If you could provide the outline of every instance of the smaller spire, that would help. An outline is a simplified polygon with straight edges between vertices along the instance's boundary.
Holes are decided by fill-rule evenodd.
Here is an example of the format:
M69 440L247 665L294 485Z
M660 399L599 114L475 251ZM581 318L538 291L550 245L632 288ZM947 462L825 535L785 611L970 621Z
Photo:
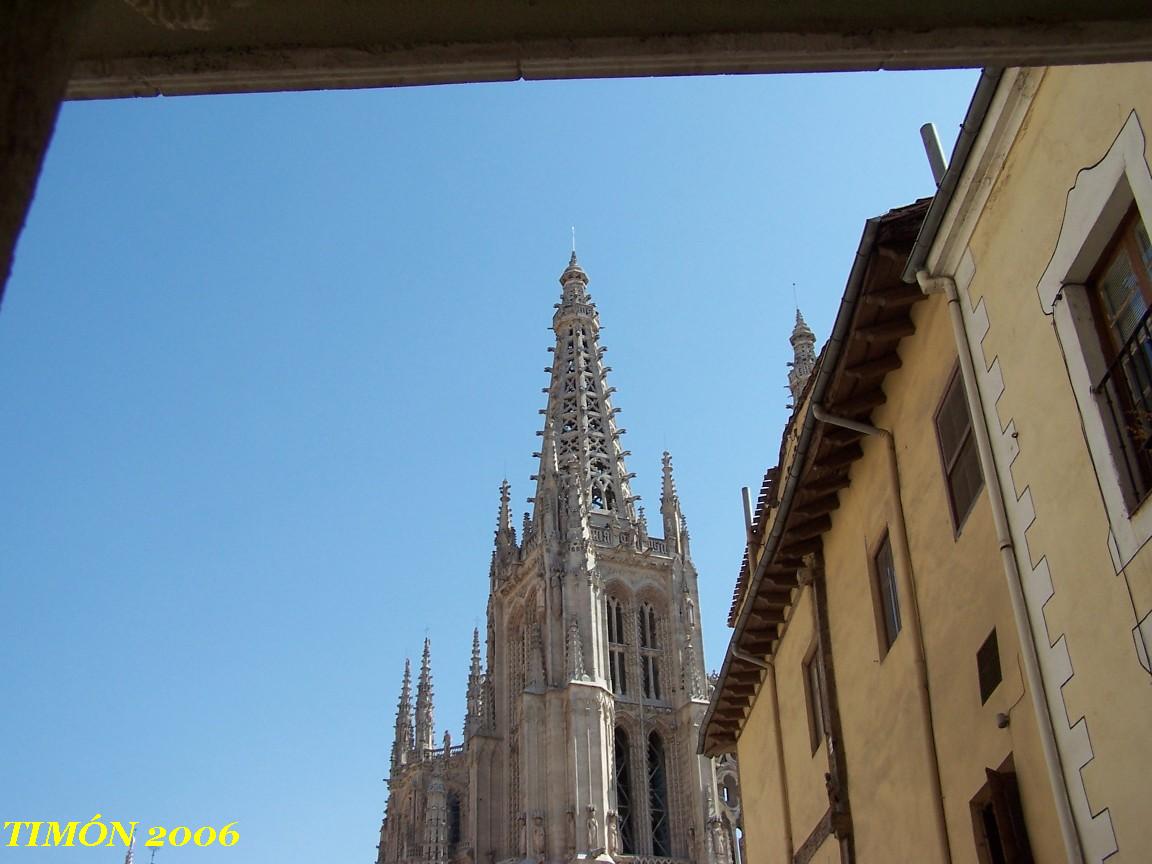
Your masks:
M400 766L407 763L412 745L412 733L411 676L410 661L406 657L401 692L398 703L394 738L391 759L393 772Z
M125 864L134 864L134 854L135 834L134 830L130 837L130 842L126 853Z
M667 502L677 501L677 497L673 475L672 461L669 451L664 451L662 455L662 489L661 498L662 506Z
M662 455L662 477L661 510L665 540L670 550L677 552L682 552L681 532L682 515L674 481L671 456L667 450Z
M423 755L423 751L433 747L434 723L433 691L431 675L430 654L430 639L426 637L424 643L420 675L417 688L415 730L415 744L420 759Z
M470 736L482 724L482 696L483 682L481 662L479 634L478 628L474 628L472 646L471 662L466 693L466 714L464 728L464 737L466 743Z
M498 535L502 533L510 533L514 535L514 531L510 509L510 485L505 478L500 485L500 500L497 531Z
M793 405L798 406L800 397L816 365L815 336L805 321L798 307L795 325L789 340L793 348L794 356L788 376L788 384L793 400Z
M500 501L497 528L495 534L495 540L501 559L505 559L508 553L515 550L517 546L516 535L512 521L510 503L510 486L506 478L500 485Z

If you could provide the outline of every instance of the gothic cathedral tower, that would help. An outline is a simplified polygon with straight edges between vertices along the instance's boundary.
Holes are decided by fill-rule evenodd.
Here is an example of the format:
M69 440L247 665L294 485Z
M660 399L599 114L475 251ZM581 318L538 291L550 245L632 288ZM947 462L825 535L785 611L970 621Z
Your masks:
M588 277L573 255L560 280L564 292L553 316L553 355L535 493L518 542L510 511L508 483L503 483L490 575L485 672L481 669L478 639L474 639L463 746L432 747L431 685L426 644L417 707L413 736L407 668L398 712L388 807L381 833L379 862L541 862L663 860L701 864L731 864L732 838L719 814L713 761L697 754L697 739L708 696L699 621L697 579L668 453L664 453L661 503L662 538L650 535L643 508L636 505L615 419L599 335L599 314L587 291Z

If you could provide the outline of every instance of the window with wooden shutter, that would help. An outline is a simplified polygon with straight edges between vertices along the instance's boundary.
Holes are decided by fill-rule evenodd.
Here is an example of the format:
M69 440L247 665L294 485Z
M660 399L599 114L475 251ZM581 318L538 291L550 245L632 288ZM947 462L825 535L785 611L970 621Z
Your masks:
M970 803L977 846L977 856L982 864L1034 864L1027 833L1017 780L1011 756L999 770L986 769L986 784Z
M954 527L958 534L983 485L983 478L963 381L957 370L952 376L935 418L936 431L942 459Z

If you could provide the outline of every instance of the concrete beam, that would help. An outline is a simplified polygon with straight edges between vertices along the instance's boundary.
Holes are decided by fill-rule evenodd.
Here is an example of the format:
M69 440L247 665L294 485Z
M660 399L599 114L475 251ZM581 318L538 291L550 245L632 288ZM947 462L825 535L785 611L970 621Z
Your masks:
M686 3L646 0L625 4L612 0L450 0L320 3L308 0L98 0L89 26L81 35L69 95L70 99L391 86L506 80L1061 64L1152 59L1152 6L1142 0L1063 0L974 0L968 3L826 0L802 4L767 4L733 0Z

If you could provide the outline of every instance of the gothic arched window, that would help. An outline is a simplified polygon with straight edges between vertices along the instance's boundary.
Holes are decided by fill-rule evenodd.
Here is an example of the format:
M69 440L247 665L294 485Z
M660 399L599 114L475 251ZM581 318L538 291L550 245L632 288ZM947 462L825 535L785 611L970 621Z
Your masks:
M618 827L622 854L636 854L630 759L630 751L628 734L617 726L614 738L614 781Z
M657 619L654 607L649 603L643 603L638 611L638 624L641 670L642 691L645 698L662 699L662 691L660 677L660 654L657 633Z
M622 603L616 597L608 597L606 601L606 618L609 648L609 671L610 682L613 693L624 696L627 692L626 662L624 630L624 612Z
M663 742L659 734L654 731L649 735L647 750L647 762L649 801L653 855L660 857L670 857L671 847L668 805L666 762Z

